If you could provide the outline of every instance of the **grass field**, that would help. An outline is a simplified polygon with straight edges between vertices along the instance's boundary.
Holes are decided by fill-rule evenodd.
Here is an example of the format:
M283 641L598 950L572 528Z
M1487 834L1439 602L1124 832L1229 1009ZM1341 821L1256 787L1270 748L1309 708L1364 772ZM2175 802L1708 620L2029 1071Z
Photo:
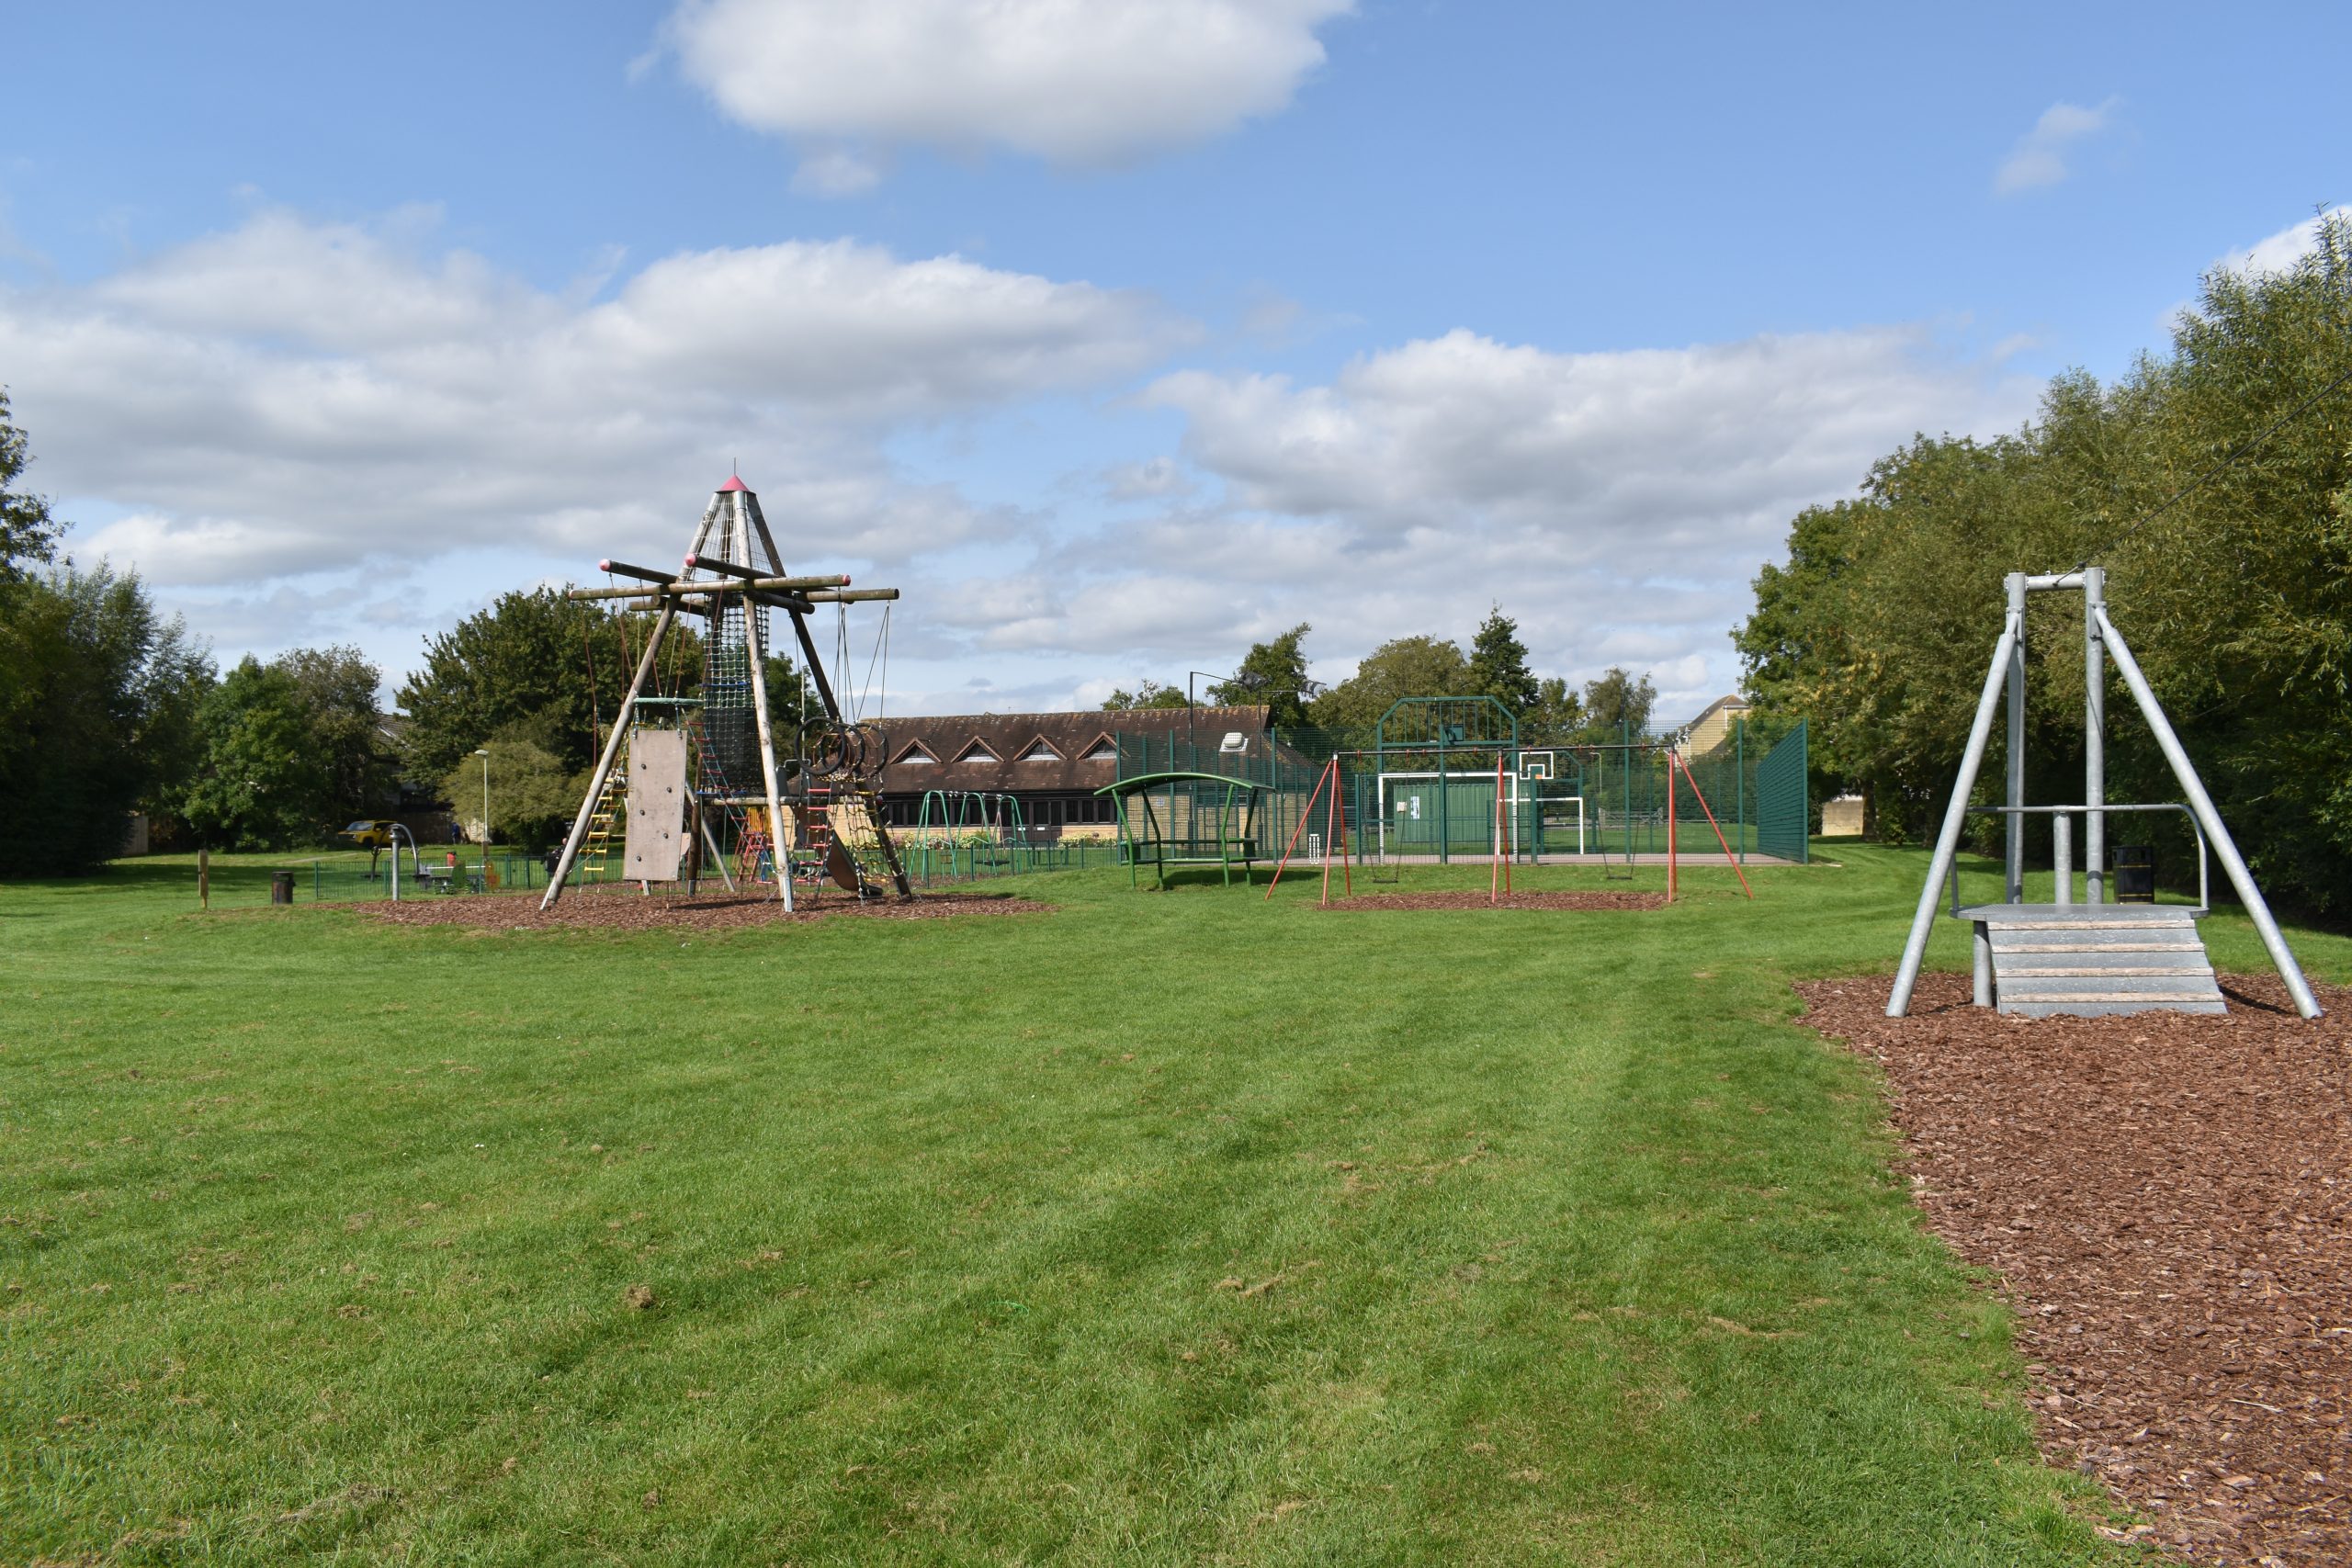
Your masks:
M1055 914L919 922L851 921L694 936L401 929L332 907L196 914L186 864L140 862L89 882L0 888L0 1561L755 1563L2039 1563L2134 1561L2097 1537L2100 1495L2037 1462L2003 1312L1920 1227L1897 1179L1872 1073L1792 1023L1791 978L1892 968L1924 856L1837 845L1838 865L1760 872L1752 906L1717 871L1686 874L1687 903L1659 913L1321 913L1301 887L1130 892L1123 872L1022 878ZM2294 932L2313 973L2352 980L2352 942ZM2208 922L2217 964L2261 966L2243 920ZM1407 871L1408 886L1484 886L1468 867ZM1536 886L1604 886L1593 873L1542 872ZM1964 966L1963 933L1950 928L1934 961Z

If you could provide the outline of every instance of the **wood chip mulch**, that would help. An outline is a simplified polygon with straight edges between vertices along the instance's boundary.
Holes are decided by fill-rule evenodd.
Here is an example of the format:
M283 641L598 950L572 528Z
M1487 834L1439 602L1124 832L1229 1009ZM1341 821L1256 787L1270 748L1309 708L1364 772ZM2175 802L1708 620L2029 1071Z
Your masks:
M2276 976L2222 976L2229 1014L2024 1021L1970 1007L1966 976L1923 976L1908 1019L1885 1019L1886 978L1802 984L1809 1024L1883 1065L1916 1196L1932 1227L1969 1262L1997 1272L2018 1315L2018 1339L2036 1380L2034 1408L2045 1454L2097 1476L2146 1520L2121 1533L2174 1548L2197 1562L2310 1565L2352 1562L2352 989L2316 986L2325 1018L2298 1019Z
M836 919L928 919L1049 912L1054 906L1012 897L970 893L927 894L910 903L889 898L861 902L842 895L810 903L804 893L800 906L790 913L771 898L737 896L643 896L632 890L601 888L584 895L568 894L552 911L541 911L536 896L437 897L372 907L369 912L385 920L412 925L456 925L496 929L695 930L802 923Z
M1328 908L1353 911L1436 910L1501 908L1545 910L1628 910L1658 908L1666 904L1663 893L1620 891L1534 891L1502 894L1491 902L1487 892L1476 889L1366 895L1334 898Z

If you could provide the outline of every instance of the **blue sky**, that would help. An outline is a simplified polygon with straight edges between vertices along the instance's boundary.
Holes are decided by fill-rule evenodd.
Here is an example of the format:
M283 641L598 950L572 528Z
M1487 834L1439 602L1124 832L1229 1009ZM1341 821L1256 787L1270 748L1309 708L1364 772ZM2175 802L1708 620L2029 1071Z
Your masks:
M1672 712L1736 682L1725 633L1795 507L1849 492L1871 459L1916 430L1990 433L2023 420L2049 373L2122 371L2217 262L2280 252L2316 205L2352 199L2344 99L2281 65L2344 56L2352 19L2341 7L2098 6L1757 8L1257 0L703 0L694 4L356 7L84 5L20 10L0 176L0 372L80 553L138 568L223 654L355 641L398 680L427 637L507 587L585 574L595 558L673 550L732 460L761 492L793 564L898 583L888 705L934 711L1091 703L1113 683L1229 667L1250 641L1302 619L1327 679L1391 635L1466 636L1492 602L1519 618L1541 671L1583 680L1613 661L1653 671Z

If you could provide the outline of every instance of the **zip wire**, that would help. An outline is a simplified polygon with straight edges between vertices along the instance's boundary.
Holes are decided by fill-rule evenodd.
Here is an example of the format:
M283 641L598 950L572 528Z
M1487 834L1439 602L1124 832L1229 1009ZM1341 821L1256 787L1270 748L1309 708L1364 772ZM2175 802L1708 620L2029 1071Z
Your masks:
M2347 368L2227 454L2219 464L2187 483L2154 509L2141 516L2104 544L2094 548L2076 565L2076 571L2089 566L2098 556L2116 547L2180 502L2245 458L2280 430L2346 385L2352 384L2352 368Z

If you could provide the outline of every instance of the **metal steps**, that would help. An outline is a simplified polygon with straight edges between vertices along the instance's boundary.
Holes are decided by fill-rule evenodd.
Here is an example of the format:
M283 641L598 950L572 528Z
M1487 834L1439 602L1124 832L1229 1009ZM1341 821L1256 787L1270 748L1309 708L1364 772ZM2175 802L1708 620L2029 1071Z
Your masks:
M1988 905L1962 909L1989 951L1992 1002L2000 1012L2026 1016L2118 1016L2150 1011L2220 1014L2227 1010L2189 908L2142 905Z

